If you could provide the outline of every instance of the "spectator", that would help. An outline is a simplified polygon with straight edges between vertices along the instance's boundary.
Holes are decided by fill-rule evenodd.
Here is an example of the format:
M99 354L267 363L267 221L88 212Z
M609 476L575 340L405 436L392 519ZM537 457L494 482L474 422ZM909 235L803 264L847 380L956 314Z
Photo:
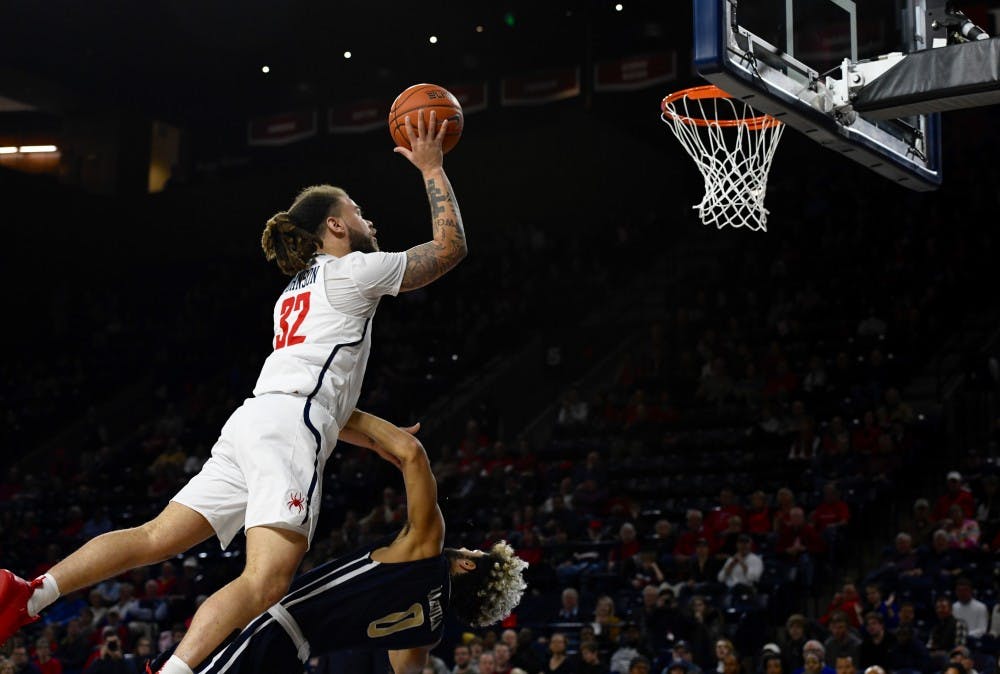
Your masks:
M575 674L576 669L574 660L567 654L567 644L566 637L563 633L557 632L550 636L548 645L549 657L542 671L545 674ZM480 674L493 674L492 670L490 671L484 671L481 664L480 670Z
M948 591L951 587L955 578L963 573L966 565L965 558L965 551L951 547L949 535L946 531L939 529L932 535L932 547L924 559L924 575L932 584L933 588L939 591Z
M817 641L811 640L806 643L803 649L803 660L804 664L802 668L795 671L791 674L836 674L834 668L828 666L824 664L825 652L823 646Z
M478 664L479 674L496 674L496 663L494 654L492 650L483 650L478 657Z
M653 534L649 543L654 549L656 554L656 558L661 568L672 568L674 564L673 553L676 543L672 524L666 519L661 518L654 523Z
M10 653L10 660L13 665L13 670L14 674L42 674L35 664L29 661L27 647L21 643L15 643Z
M723 560L736 552L737 544L739 536L743 534L743 522L741 517L733 515L729 517L728 521L724 529L716 532L713 540L710 544L710 548L714 550L716 556Z
M906 530L912 537L916 547L930 544L932 535L937 528L937 524L933 517L929 502L926 498L919 498L914 501L912 516Z
M665 577L656 560L655 553L651 550L645 550L639 553L626 563L627 575L631 576L628 583L635 589L640 589L651 585L657 588L664 582Z
M757 490L750 495L750 506L747 512L746 519L747 532L757 537L765 536L773 531L773 523L772 514L767 502L767 496L763 491Z
M562 622L580 622L579 592L574 588L568 587L562 591L561 598L561 606L557 614L557 621Z
M641 633L636 625L629 625L624 630L618 647L611 655L609 664L611 672L618 672L621 674L626 674L629 670L630 664L634 659L642 654L640 650L641 640Z
M793 614L786 619L784 632L779 637L778 643L781 651L783 669L784 673L790 673L802 668L804 664L803 655L803 648L808 639L806 632L806 618L800 614Z
M861 641L849 628L846 614L838 610L831 617L829 623L830 635L824 644L825 654L825 664L830 665L835 665L838 659L843 656L850 657L854 663L860 663L860 651Z
M674 613L672 608L667 607L665 598L661 598L661 591L653 585L648 585L642 589L641 606L633 612L632 616L641 631L644 641L653 652L658 652L668 644L668 633L673 632L677 625L677 621L673 617Z
M836 674L857 674L856 661L848 656L840 656L835 662L835 670Z
M974 598L972 582L967 578L958 578L955 587L956 600L952 606L952 612L956 619L963 621L967 627L967 633L969 637L979 638L986 634L989 624L989 614L985 604Z
M694 651L690 643L684 640L678 640L674 645L672 651L674 662L679 662L684 663L686 670L686 674L702 674L702 670L700 666L694 662Z
M452 669L452 674L479 674L478 666L472 662L469 649L467 645L461 643L455 646L453 653L454 666Z
M979 526L975 519L965 515L962 505L956 503L949 507L948 518L945 523L944 529L947 534L950 547L963 550L969 550L978 548L980 536Z
M723 674L725 667L725 662L727 658L735 654L735 649L733 644L729 639L721 638L715 642L714 652L716 664L715 669L719 674Z
M772 530L776 532L789 523L791 516L791 511L795 506L795 496L791 489L787 487L781 487L776 494L776 505L773 511Z
M694 557L689 560L688 576L684 590L690 593L701 593L714 591L721 565L717 559L711 555L711 549L708 540L701 537L696 544Z
M971 492L963 486L961 473L957 471L950 471L946 477L946 492L937 499L932 514L933 521L940 526L943 522L951 517L950 511L951 505L960 505L965 518L973 518L975 514L975 503Z
M512 660L515 665L531 673L539 672L543 667L543 662L541 657L536 651L534 647L534 636L532 632L529 628L525 627L520 629L517 634L517 645ZM583 629L580 630L582 635Z
M43 637L35 640L35 656L32 662L42 674L62 674L63 670L63 666L59 659L53 658L49 640Z
M650 660L644 656L640 655L632 659L629 663L627 674L650 674L651 665Z
M929 581L923 577L922 562L921 554L913 546L913 539L910 533L898 532L895 538L893 550L889 553L883 556L882 564L878 570L869 575L868 582L881 582L892 588L908 588L929 587Z
M743 667L738 657L734 654L728 654L722 662L723 667L720 674L743 674Z
M495 668L496 674L509 674L512 668L510 647L501 641L495 644L493 648L495 663Z
M886 669L891 668L891 663L895 657L896 637L890 632L886 631L884 619L881 613L874 611L869 611L865 617L866 635L861 645L860 654L860 663L862 667L880 666Z
M876 583L868 583L865 588L866 596L864 611L869 612L873 611L879 613L883 618L883 623L886 629L894 630L898 623L898 617L896 611L894 595L890 595L887 599L883 599L881 587Z
M841 499L839 491L834 483L829 482L824 485L822 501L810 515L810 521L818 533L822 535L828 547L835 549L838 543L844 536L843 532L850 520L850 510L846 502Z
M580 659L577 669L577 674L608 674L609 668L601 659L599 648L597 643L593 641L585 641L580 644L579 650L580 652Z
M935 601L935 614L936 620L931 630L927 645L932 657L936 655L946 655L957 646L966 645L967 627L965 622L954 617L952 610L952 604L946 596L939 596Z
M747 534L741 534L737 540L737 548L736 553L727 559L717 576L717 580L728 587L731 593L738 588L746 588L753 593L763 573L763 560L751 550L751 537Z
M1000 533L1000 476L993 474L988 474L981 480L981 493L977 499L978 505L975 518L979 523L982 535L980 540L991 541Z
M715 607L711 606L703 596L696 595L691 598L687 608L687 621L689 625L689 635L691 639L691 651L694 661L700 664L711 661L711 650L724 629L724 623L722 615Z
M958 646L953 649L949 655L949 659L950 663L957 663L961 665L968 674L978 674L970 649L966 646Z
M151 638L144 636L140 636L136 641L135 647L133 651L125 655L125 661L129 668L129 674L146 674L145 664L149 660L153 659L156 654L153 650Z
M612 548L609 553L608 564L608 570L612 572L618 571L624 573L624 565L625 561L632 558L639 553L641 549L641 545L637 537L637 533L634 525L629 522L624 522L619 529L619 540Z
M924 644L917 638L912 626L901 623L896 632L896 647L891 656L887 671L912 670L923 672L930 668L930 659Z
M784 674L783 664L781 655L773 652L767 652L762 656L761 661L760 670L761 674Z
M604 595L597 599L594 614L594 621L591 623L596 635L611 644L617 643L621 630L623 622L619 617L615 615L615 608L614 601L610 596Z
M719 506L711 510L705 519L705 526L708 531L713 534L720 532L728 526L732 517L738 517L741 521L745 519L746 514L744 509L740 504L733 487L726 485L719 492Z
M693 509L689 509L686 514L686 528L678 538L674 553L675 560L679 565L688 562L694 555L698 539L705 539L708 533L705 528L703 522L703 516L700 510Z
M907 627L911 632L913 637L923 642L926 638L921 639L921 632L918 631L918 627L916 619L916 608L913 602L906 601L900 604L898 614L898 621L896 629L897 635L900 630Z
M129 674L129 667L124 658L123 650L118 636L113 633L109 633L101 645L95 657L85 669L83 674Z
M824 549L824 543L812 526L806 523L803 509L797 506L790 509L787 524L780 527L775 548L785 568L787 581L809 588L813 586L816 558Z
M82 670L90 653L90 644L81 629L79 619L73 618L66 623L66 633L59 642L58 654L65 670L71 672L78 672Z

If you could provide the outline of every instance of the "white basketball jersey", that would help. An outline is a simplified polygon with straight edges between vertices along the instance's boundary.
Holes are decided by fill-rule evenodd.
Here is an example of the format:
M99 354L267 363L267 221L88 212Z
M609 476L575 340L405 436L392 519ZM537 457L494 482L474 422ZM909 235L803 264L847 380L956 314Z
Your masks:
M276 392L300 395L327 409L336 420L339 427L343 429L358 401L371 345L372 321L381 295L398 293L405 267L406 253L366 253L354 252L340 258L322 254L317 256L312 267L295 275L275 303L273 351L265 362L253 392L255 396Z

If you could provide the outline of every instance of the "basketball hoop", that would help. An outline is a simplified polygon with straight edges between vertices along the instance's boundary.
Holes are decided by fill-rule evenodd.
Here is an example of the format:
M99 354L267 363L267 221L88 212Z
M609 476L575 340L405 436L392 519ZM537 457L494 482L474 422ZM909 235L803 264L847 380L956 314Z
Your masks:
M713 84L685 89L666 96L661 103L661 119L668 124L689 155L694 159L704 179L705 195L695 207L703 224L714 224L720 229L726 225L766 231L767 210L763 205L768 173L785 124L771 116L758 113L744 102L736 100Z

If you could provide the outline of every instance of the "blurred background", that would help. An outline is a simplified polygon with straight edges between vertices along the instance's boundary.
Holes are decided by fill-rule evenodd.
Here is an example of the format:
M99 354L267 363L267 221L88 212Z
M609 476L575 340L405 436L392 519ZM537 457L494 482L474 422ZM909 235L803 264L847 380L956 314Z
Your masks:
M450 545L481 547L506 538L530 564L530 591L504 625L473 632L452 624L435 653L449 672L466 644L488 674L490 656L528 671L637 671L646 657L653 669L792 672L810 665L801 647L811 638L827 645L817 661L835 667L842 621L857 640L854 666L934 672L955 656L984 674L995 671L999 508L997 497L998 386L997 215L995 108L950 113L944 118L945 186L931 194L906 191L790 132L781 140L768 186L769 232L705 229L692 209L704 192L699 173L658 116L663 95L701 82L691 69L690 6L649 0L546 2L248 2L238 3L9 3L0 10L0 185L5 233L0 261L6 287L0 472L0 565L32 578L95 534L147 520L201 467L226 417L249 393L270 347L272 306L285 278L259 251L262 225L304 186L325 182L345 187L375 223L383 250L403 250L430 237L428 206L419 175L393 148L384 119L396 94L415 82L434 82L458 94L466 112L464 138L445 161L462 209L471 254L456 270L426 289L382 301L360 407L402 424L418 421L439 482ZM68 597L2 648L14 662L60 660L64 672L86 671L110 632L121 636L130 666L180 637L198 602L243 567L239 540L223 553L212 541L181 557ZM307 568L396 529L405 513L399 476L371 455L342 445L328 464L322 517ZM895 6L866 7L864 58L899 40ZM356 653L314 660L314 672L380 672L380 656ZM760 575L737 583L725 573L745 533ZM999 29L995 3L969 2L962 9L993 35ZM878 616L895 646L883 647L870 616Z

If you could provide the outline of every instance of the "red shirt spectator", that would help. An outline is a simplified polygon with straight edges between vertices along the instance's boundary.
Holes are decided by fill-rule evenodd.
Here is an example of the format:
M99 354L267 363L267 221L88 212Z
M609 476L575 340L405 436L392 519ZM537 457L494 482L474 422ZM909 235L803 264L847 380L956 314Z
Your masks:
M746 510L739 504L734 491L731 487L723 487L719 495L719 506L711 510L705 520L705 528L713 537L727 528L731 517L736 516L745 521Z
M765 493L761 491L757 491L752 494L750 498L750 506L745 521L746 529L749 533L762 535L770 533L773 529L773 525L772 514L767 504L767 498Z
M806 523L803 510L798 507L793 507L790 512L789 523L779 528L776 546L776 552L781 555L796 559L803 553L817 554L823 552L825 545L823 540L812 526Z
M695 553L696 546L698 539L705 538L707 539L706 530L703 524L703 516L701 512L697 510L692 509L687 511L686 520L687 526L683 533L679 536L674 551L674 555L679 558L684 559L692 557Z
M811 514L810 520L820 534L826 527L847 524L850 517L850 511L848 506L840 497L839 493L833 484L826 484L823 489L823 500Z
M974 518L975 502L971 493L962 486L962 475L956 471L950 471L947 476L947 491L937 499L933 512L933 518L935 522L940 522L949 518L949 509L954 503L961 506L967 518Z

